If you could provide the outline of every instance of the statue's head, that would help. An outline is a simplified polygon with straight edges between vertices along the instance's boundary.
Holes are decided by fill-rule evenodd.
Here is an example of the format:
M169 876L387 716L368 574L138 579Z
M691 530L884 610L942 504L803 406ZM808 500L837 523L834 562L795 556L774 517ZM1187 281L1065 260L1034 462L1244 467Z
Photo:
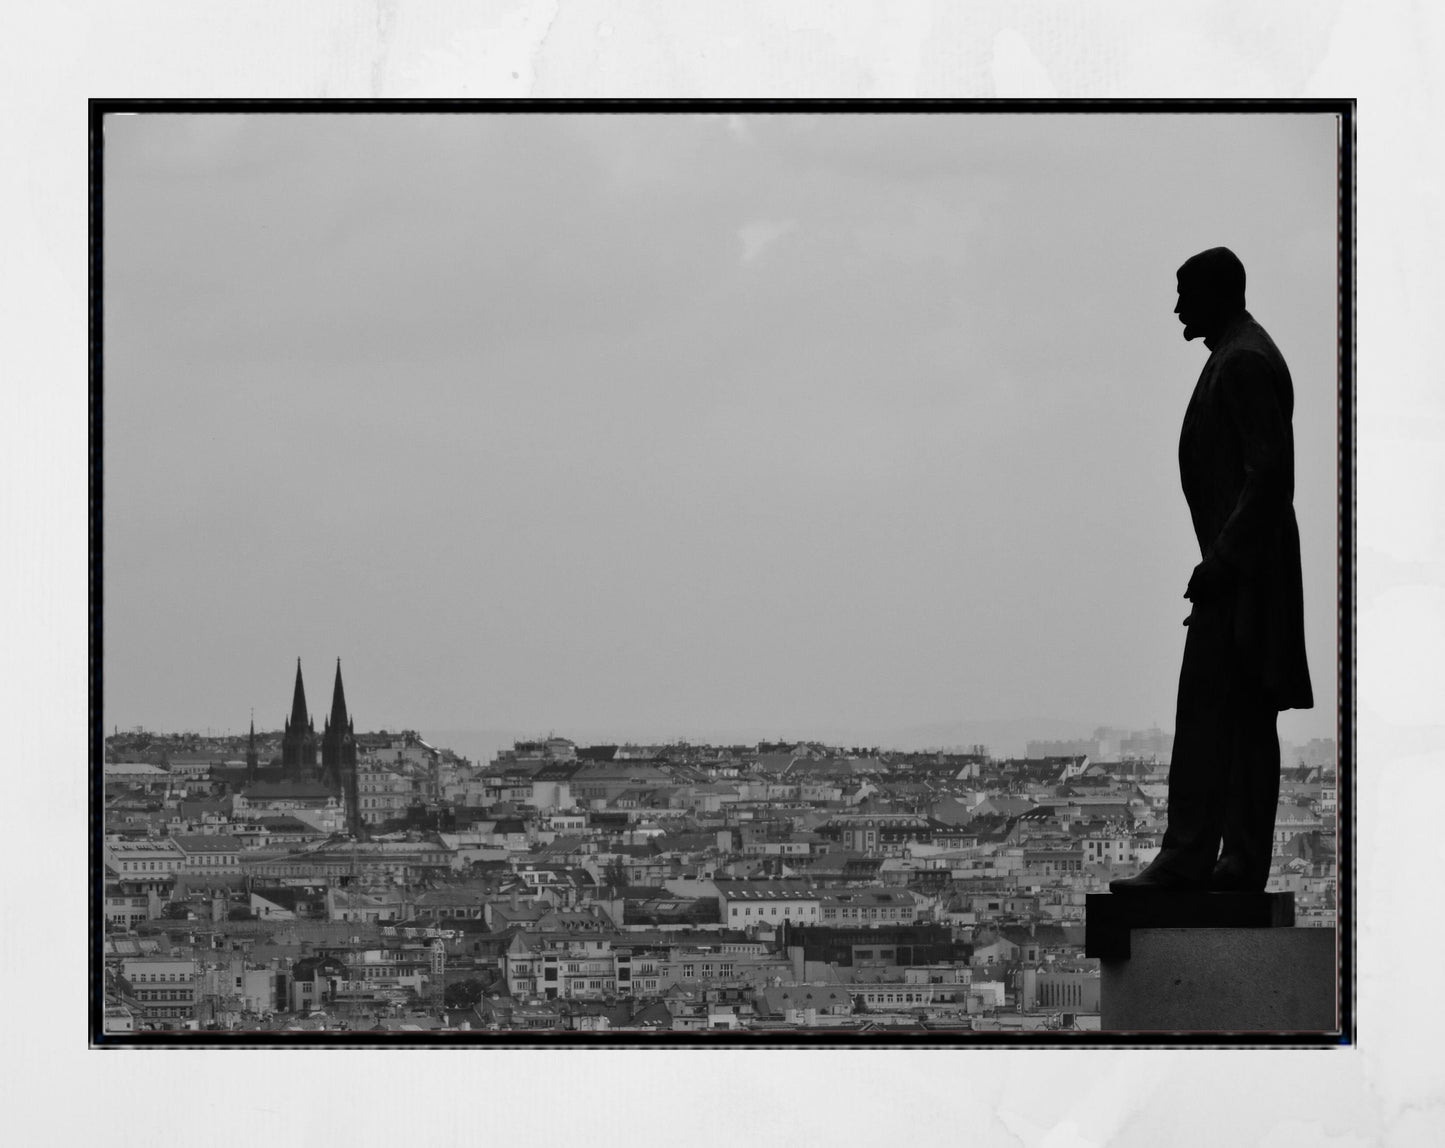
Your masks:
M1227 322L1245 309L1245 269L1236 255L1226 247L1214 247L1189 258L1176 272L1178 299L1174 310L1185 327L1184 336L1186 340L1217 334Z

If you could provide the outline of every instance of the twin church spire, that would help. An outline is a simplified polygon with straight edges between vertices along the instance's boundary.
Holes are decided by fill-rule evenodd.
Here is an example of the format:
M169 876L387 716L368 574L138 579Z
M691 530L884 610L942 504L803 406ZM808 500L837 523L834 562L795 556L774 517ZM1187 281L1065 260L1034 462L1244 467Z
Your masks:
M340 793L344 798L353 832L359 836L360 823L357 796L357 751L353 720L347 711L339 657L337 661L330 715L325 719L322 734L318 737L307 707L300 659L298 658L291 713L284 725L282 743L282 765L284 779L295 782L316 781Z

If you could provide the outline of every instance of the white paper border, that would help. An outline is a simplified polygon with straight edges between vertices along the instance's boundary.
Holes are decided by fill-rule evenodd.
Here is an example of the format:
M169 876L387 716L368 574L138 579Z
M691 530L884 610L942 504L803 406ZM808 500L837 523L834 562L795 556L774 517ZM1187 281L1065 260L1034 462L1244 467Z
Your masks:
M193 1137L230 1143L469 1143L513 1132L544 1142L782 1142L847 1133L847 1144L921 1133L968 1141L1062 1145L1203 1142L1246 1144L1424 1143L1439 1132L1445 1089L1434 968L1442 951L1431 816L1445 805L1445 752L1417 683L1441 677L1417 639L1441 636L1442 534L1437 470L1443 407L1438 383L1442 222L1438 155L1441 18L1432 7L1377 3L1153 4L740 3L293 4L266 2L31 5L0 48L6 60L4 217L11 225L4 308L5 506L14 555L5 567L14 641L7 667L16 786L4 930L10 1014L11 1123L25 1143L153 1143ZM239 97L500 96L774 96L1359 97L1359 117L1359 794L1359 1049L1340 1052L1160 1051L800 1052L87 1052L79 988L85 981L86 743L78 716L85 711L85 98L93 96Z

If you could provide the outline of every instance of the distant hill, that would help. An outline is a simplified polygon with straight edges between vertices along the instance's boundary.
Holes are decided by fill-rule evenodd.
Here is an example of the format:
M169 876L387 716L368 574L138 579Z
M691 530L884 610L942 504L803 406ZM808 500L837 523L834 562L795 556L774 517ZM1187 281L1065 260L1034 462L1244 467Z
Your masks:
M1027 741L1088 737L1095 725L1058 719L1029 718L1012 720L959 721L886 729L829 729L675 730L607 730L573 729L559 724L554 730L440 729L421 731L431 744L447 747L477 763L485 763L520 739L535 738L553 732L584 745L596 743L643 742L668 742L684 738L696 744L755 744L761 739L814 740L837 746L872 745L884 750L914 750L985 745L993 756L1023 756Z

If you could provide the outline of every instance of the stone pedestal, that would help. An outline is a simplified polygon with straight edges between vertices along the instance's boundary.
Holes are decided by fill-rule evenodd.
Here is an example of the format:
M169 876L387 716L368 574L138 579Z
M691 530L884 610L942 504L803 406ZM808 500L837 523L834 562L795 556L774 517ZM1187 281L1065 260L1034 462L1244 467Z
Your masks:
M1292 894L1129 894L1090 895L1086 909L1086 954L1101 959L1101 1028L1106 1031L1155 1032L1328 1032L1337 1029L1337 962L1335 929L1295 928Z
M1093 894L1086 896L1085 955L1107 961L1130 957L1132 931L1147 928L1277 928L1294 926L1294 895L1290 893L1233 893L1138 891L1114 894Z

